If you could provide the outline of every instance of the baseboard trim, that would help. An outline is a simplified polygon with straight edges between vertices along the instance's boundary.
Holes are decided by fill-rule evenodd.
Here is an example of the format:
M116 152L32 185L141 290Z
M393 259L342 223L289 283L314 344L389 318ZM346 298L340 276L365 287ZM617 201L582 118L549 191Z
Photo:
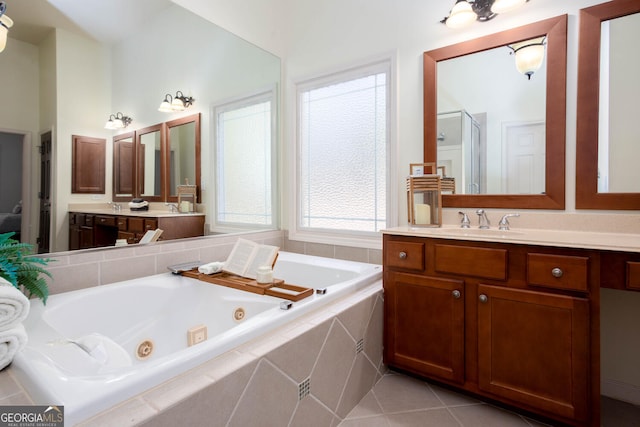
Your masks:
M605 396L636 405L640 405L640 387L636 385L626 383L611 379L602 379L601 384L601 394Z

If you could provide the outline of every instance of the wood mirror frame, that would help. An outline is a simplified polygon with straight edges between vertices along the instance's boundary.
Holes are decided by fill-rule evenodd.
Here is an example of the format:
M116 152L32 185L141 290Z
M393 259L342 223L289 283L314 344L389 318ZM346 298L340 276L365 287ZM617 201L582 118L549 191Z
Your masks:
M191 182L189 183L197 185L196 194L197 203L201 203L201 136L200 113L195 114L166 122L166 146L168 151L170 151L172 146L171 135L171 129L177 127L191 123L194 123L194 147L195 151L194 155L195 161L194 170L195 182ZM170 169L170 162L168 157L167 159L167 164L169 168L167 171L167 200L173 202L177 202L178 198L175 191L175 188L169 188L170 177L173 172ZM180 182L179 184L184 184L184 182Z
M517 194L444 195L442 195L443 207L513 208L526 209L565 209L565 149L566 127L566 62L567 40L567 15L563 15L494 34L426 52L423 56L424 100L424 163L437 162L437 62L479 52L525 40L547 35L546 58L547 69L545 135L546 152L545 157L545 193L525 195Z
M640 193L599 193L597 188L598 182L598 150L600 63L601 22L640 12L640 3L636 0L614 0L609 2L582 9L580 13L578 71L577 114L576 192L576 209L587 209L628 210L640 209Z

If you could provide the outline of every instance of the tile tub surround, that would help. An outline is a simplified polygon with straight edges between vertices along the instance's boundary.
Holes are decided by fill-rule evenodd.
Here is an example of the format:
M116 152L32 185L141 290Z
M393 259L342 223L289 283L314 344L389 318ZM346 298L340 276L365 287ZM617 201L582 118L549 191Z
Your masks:
M188 424L214 426L272 425L277 426L336 426L372 388L386 371L382 361L382 288L379 282L344 298L324 308L308 314L291 323L222 355L102 413L80 424L82 426L171 426Z
M131 245L121 248L99 248L87 250L55 253L50 256L54 261L48 265L47 269L53 275L53 280L48 279L51 294L66 292L96 286L167 272L167 266L197 260L206 262L226 260L239 236L259 243L283 247L283 231L265 231L230 235L219 235L169 241L146 245Z

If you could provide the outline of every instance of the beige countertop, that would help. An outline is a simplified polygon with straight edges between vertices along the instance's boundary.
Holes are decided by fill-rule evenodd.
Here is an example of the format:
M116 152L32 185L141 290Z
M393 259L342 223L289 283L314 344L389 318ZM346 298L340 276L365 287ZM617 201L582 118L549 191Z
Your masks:
M125 208L119 211L115 211L111 208L76 208L68 210L71 212L83 213L87 214L108 215L128 216L147 217L171 217L194 216L203 216L206 214L197 212L193 213L170 212L168 209L164 210L133 211Z
M476 226L466 229L451 225L445 225L441 227L414 227L404 226L383 230L382 234L387 234L459 240L522 244L560 247L577 248L632 252L640 252L640 234L627 233L598 232L555 230L545 229L513 228L507 231L500 231L496 227L486 230L480 229Z

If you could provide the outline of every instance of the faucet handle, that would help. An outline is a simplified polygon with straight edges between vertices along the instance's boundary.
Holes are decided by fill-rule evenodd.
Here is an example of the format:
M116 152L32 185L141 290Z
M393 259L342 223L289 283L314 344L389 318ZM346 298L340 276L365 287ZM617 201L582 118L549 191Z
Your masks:
M519 217L520 215L519 213L515 213L513 214L507 214L503 215L503 216L499 222L499 230L507 231L511 228L509 228L509 223L508 218L513 217Z
M459 214L462 215L462 218L460 227L463 228L470 228L470 220L468 216L465 212L459 211Z

